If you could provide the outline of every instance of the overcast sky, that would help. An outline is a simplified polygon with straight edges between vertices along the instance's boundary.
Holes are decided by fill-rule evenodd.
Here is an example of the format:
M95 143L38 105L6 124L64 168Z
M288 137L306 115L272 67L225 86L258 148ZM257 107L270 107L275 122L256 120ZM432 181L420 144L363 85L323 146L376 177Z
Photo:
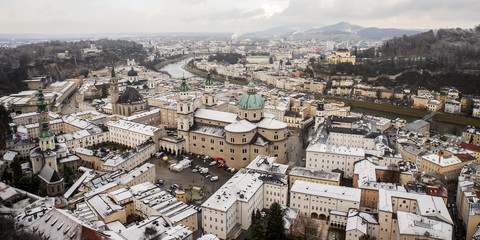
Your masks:
M367 27L422 29L449 28L456 27L471 28L480 23L480 0L127 0L0 0L0 33L52 33L56 34L89 33L182 32L252 32L285 25L297 25L308 24L314 26L324 26L343 21Z

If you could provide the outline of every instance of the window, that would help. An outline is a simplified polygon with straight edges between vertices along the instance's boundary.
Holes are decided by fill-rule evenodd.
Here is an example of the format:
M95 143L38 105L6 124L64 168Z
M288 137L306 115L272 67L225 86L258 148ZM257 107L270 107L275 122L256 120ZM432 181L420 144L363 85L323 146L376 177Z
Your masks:
M247 149L242 149L242 153L245 153L243 154L247 153Z
M218 142L221 144L219 145L222 145L223 147L224 143L223 141Z
M211 144L214 144L214 140L212 138L210 141Z
M202 142L205 142L205 138L203 136L201 139Z
M258 153L259 152L258 149L254 149L254 153Z
M230 141L232 142L236 142L234 140L236 139L232 138L231 139Z
M234 149L231 148L230 151L230 153L234 153Z

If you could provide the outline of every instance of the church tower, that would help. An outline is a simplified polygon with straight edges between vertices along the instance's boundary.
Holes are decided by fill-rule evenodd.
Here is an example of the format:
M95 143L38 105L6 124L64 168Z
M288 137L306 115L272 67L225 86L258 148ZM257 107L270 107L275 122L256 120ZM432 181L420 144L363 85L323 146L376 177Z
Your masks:
M48 114L48 111L47 104L44 98L43 92L41 88L40 87L38 91L37 108L37 113L39 113L38 119L39 121L39 142L41 151L53 150L55 147L54 135L53 131L49 128L49 123L47 118Z
M114 67L112 67L110 83L110 90L112 109L112 114L118 114L117 103L119 97L118 82L117 78L116 77Z
M180 98L177 102L177 132L178 136L186 140L186 147L185 151L189 152L189 129L193 126L194 120L194 109L193 102L188 93L189 89L184 76L182 82L180 86Z
M216 104L216 100L214 91L213 86L213 81L211 78L210 72L208 72L207 77L205 83L205 91L202 97L202 102L204 106L208 109L212 109L214 108Z

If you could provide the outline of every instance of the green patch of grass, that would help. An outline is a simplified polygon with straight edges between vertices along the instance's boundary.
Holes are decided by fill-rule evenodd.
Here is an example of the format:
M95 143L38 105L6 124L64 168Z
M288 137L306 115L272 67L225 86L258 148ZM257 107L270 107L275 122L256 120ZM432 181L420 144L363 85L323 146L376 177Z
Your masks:
M480 120L478 119L473 118L469 117L459 116L443 114L438 114L433 117L434 120L443 122L459 124L464 125L469 125L477 127L480 127Z
M365 108L370 109L387 112L389 112L406 115L409 116L421 118L429 114L429 112L422 110L409 108L390 105L379 104L375 103L361 101L348 99L343 99L339 98L331 97L316 96L317 99L322 99L320 98L328 99L345 102L348 105L352 106Z

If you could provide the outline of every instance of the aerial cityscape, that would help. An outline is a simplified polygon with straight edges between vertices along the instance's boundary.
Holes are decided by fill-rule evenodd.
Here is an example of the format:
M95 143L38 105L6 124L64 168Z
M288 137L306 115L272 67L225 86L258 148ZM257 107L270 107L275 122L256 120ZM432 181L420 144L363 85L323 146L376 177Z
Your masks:
M396 0L387 3L374 0L360 1L269 0L253 1L91 1L75 2L54 0L43 2L20 0L1 3L0 20L0 239L19 239L208 240L231 239L269 240L285 239L340 240L431 240L480 239L480 18L480 2L465 0L450 2Z

